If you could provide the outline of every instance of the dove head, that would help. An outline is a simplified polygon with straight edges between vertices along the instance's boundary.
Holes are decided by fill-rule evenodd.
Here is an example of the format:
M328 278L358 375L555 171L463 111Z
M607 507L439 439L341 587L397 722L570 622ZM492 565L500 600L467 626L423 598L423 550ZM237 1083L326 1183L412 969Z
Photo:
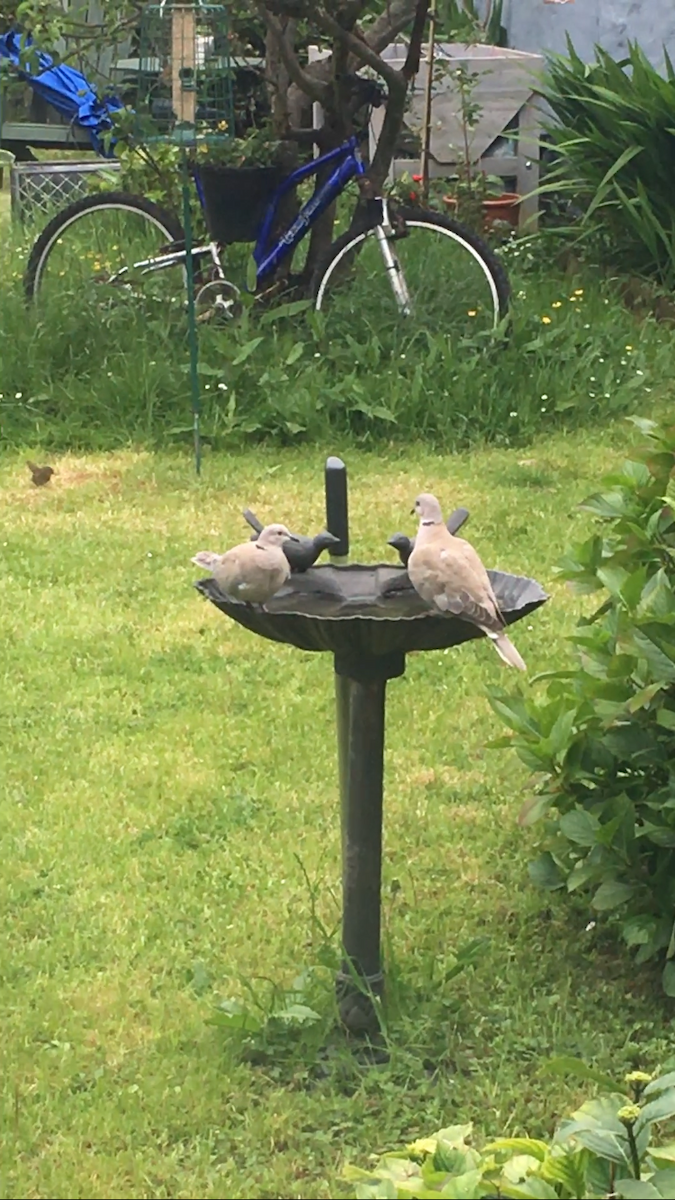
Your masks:
M262 548L271 547L281 547L285 541L289 541L297 543L300 540L290 532L285 525L275 523L267 526L262 530L257 540L257 545Z
M432 525L443 524L443 519L441 507L436 497L429 493L421 493L415 500L413 512L419 517L420 521L423 525Z
M199 551L191 560L191 562L207 570L212 570L215 565L220 559L219 555L210 551Z

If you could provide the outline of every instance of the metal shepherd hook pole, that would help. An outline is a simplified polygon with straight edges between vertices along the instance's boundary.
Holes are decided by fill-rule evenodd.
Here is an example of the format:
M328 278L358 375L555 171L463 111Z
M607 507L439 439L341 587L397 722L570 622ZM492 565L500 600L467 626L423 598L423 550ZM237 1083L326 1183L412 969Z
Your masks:
M189 356L190 356L190 374L195 464L197 476L201 471L200 408L199 376L198 369L198 345L195 303L192 225L190 202L190 179L187 161L187 154L183 151L182 160L182 168L183 220L185 235L187 302Z

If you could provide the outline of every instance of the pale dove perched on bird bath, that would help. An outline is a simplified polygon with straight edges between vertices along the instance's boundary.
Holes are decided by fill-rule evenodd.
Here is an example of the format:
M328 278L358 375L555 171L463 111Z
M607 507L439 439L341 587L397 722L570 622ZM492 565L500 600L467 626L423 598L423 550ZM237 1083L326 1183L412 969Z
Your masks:
M283 524L270 524L264 528L255 542L249 541L234 547L220 555L205 550L192 557L192 562L209 570L215 579L221 592L231 599L248 604L264 604L279 591L290 576L290 566L282 548L285 542L297 540Z
M408 576L419 596L439 612L455 616L472 623L482 630L493 643L503 661L521 670L526 670L525 664L517 650L505 633L505 622L500 611L489 577L475 549L464 539L451 535L444 525L439 501L432 494L424 493L416 497L414 511L421 519L414 547L407 564Z
M389 538L387 544L392 546L397 551L402 565L406 567L415 544L415 538L410 538L401 532L397 532ZM463 506L453 511L445 524L450 534L455 535L459 529L469 519L469 511Z
M327 531L323 531L313 537L295 534L283 544L283 550L293 573L304 572L314 565L322 552L338 544L339 539ZM249 508L242 511L245 519L255 532L251 536L250 540L256 541L263 529L263 524Z

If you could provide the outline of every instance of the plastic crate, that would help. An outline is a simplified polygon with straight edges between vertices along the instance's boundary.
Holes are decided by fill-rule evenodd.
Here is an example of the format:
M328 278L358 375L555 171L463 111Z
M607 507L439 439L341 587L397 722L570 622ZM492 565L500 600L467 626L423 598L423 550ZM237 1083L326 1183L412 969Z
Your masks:
M13 216L23 221L39 219L50 217L60 208L64 207L88 193L88 179L94 173L105 171L118 171L120 164L115 160L64 160L55 161L19 162L12 164L10 176L11 208Z

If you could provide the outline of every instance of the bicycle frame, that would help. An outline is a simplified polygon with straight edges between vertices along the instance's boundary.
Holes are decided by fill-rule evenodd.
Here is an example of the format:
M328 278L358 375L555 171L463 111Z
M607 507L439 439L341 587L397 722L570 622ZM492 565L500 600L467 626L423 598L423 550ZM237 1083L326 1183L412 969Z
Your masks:
M338 147L300 167L283 179L271 198L266 210L253 251L256 268L256 285L273 275L283 258L290 254L325 210L336 200L352 179L365 176L366 171L358 147L358 139L353 135ZM270 233L280 204L285 195L305 179L318 173L321 168L334 163L334 169L321 185L316 187L287 230L270 246ZM383 200L383 223L375 232L382 251L384 262L400 311L410 313L410 300L398 262L389 241L391 232L387 203ZM179 249L134 264L148 274L185 262L185 249ZM193 258L208 256L219 281L226 282L226 276L220 258L218 242L213 241L194 247L192 251ZM205 209L204 195L197 171L193 179L201 206ZM112 281L122 280L128 269L124 267Z
M260 283L273 274L285 256L292 252L320 216L337 198L353 178L365 175L365 169L358 147L358 139L353 135L337 148L312 160L285 177L270 199L253 251L257 282ZM316 186L311 196L301 208L297 216L288 228L272 245L268 245L272 227L279 205L287 193L308 177L317 174L324 166L335 163L333 171L320 186ZM203 192L197 174L194 179L200 202L204 209ZM218 257L213 244L210 250L215 263ZM205 249L199 246L194 252Z

